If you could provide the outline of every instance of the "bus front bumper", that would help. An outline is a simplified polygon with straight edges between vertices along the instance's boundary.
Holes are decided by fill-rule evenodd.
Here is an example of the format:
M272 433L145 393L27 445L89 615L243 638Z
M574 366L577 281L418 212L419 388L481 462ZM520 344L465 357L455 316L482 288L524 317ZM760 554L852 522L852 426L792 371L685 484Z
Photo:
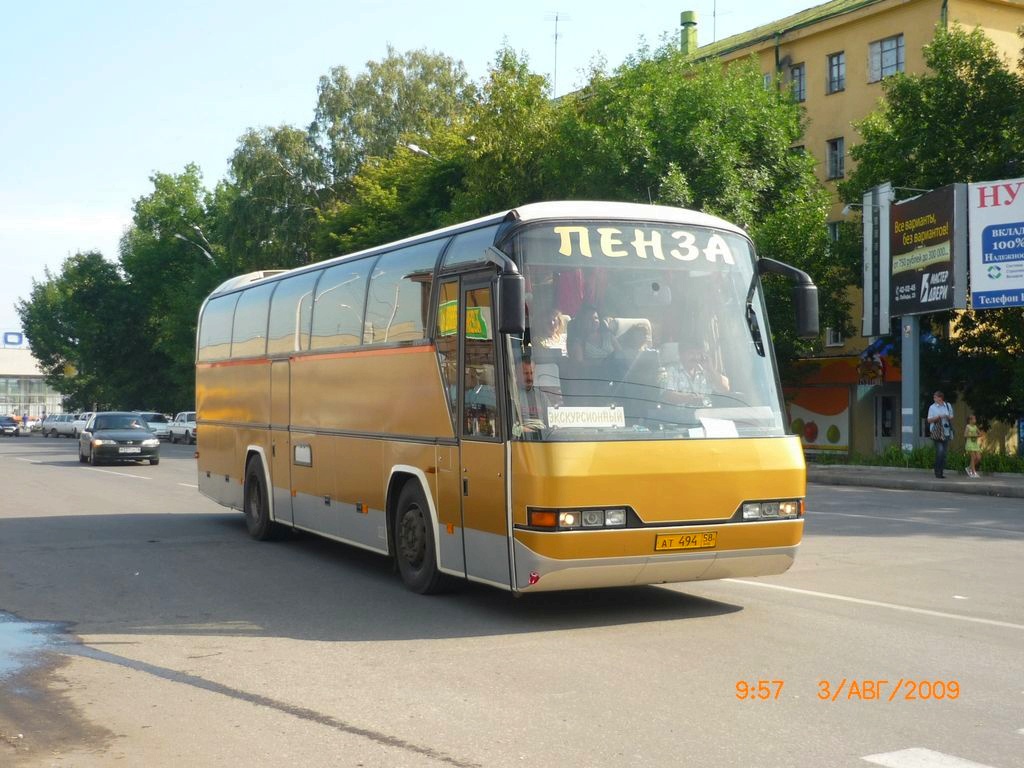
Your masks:
M514 592L534 592L653 584L780 574L789 569L794 561L799 544L725 551L704 551L577 559L556 559L540 555L517 540L514 544L516 581Z

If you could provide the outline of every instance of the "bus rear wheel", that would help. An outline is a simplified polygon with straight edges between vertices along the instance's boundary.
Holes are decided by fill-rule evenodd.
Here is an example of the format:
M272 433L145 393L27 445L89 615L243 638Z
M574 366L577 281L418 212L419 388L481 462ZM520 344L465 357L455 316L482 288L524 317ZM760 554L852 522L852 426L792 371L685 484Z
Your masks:
M396 515L395 538L397 566L403 581L411 591L421 594L430 594L442 591L445 582L436 562L433 526L427 504L417 481L410 481L405 484L399 496Z
M286 534L287 530L270 519L270 506L266 483L261 462L258 458L252 458L247 465L244 489L244 500L243 505L246 524L249 534L255 539L263 541L268 540L278 540Z

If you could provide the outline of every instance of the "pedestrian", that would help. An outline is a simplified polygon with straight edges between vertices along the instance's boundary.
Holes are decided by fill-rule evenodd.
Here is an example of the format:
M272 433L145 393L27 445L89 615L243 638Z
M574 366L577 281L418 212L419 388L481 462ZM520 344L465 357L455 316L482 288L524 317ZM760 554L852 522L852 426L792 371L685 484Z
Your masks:
M976 420L976 416L972 414L968 418L968 423L964 430L965 438L965 451L969 453L970 457L970 465L966 473L973 478L978 478L977 466L980 461L980 443L979 439L980 435Z
M952 427L953 409L944 399L943 391L935 391L933 395L933 402L928 410L927 421L929 425L929 435L935 446L936 453L934 469L935 478L943 478L948 446L952 436Z

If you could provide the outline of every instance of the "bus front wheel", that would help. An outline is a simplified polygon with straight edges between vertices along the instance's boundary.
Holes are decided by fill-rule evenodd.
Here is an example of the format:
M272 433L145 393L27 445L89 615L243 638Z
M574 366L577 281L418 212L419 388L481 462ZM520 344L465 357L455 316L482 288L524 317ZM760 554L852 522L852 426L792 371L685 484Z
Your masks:
M249 534L257 540L278 540L287 532L284 528L271 520L270 515L270 507L266 483L261 463L257 457L249 461L247 468L244 490L244 511L246 524Z
M427 503L417 482L411 481L406 483L399 496L396 517L395 539L397 566L403 581L410 590L420 594L429 594L441 591L443 584L443 576L438 568L436 560L433 527Z

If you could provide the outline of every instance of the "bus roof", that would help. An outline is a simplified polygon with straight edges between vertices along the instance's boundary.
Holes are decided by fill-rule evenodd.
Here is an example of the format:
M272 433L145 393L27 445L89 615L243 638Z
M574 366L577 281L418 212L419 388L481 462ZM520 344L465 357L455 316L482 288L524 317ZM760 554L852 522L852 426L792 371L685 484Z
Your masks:
M381 251L449 236L462 232L504 222L524 223L555 219L632 219L720 229L747 236L741 228L721 218L693 210L668 206L635 203L596 201L548 201L528 204L466 222L412 236L399 240L288 270L269 270L237 276L224 282L211 293L210 297L238 290L257 282L319 269L344 261L355 259Z

